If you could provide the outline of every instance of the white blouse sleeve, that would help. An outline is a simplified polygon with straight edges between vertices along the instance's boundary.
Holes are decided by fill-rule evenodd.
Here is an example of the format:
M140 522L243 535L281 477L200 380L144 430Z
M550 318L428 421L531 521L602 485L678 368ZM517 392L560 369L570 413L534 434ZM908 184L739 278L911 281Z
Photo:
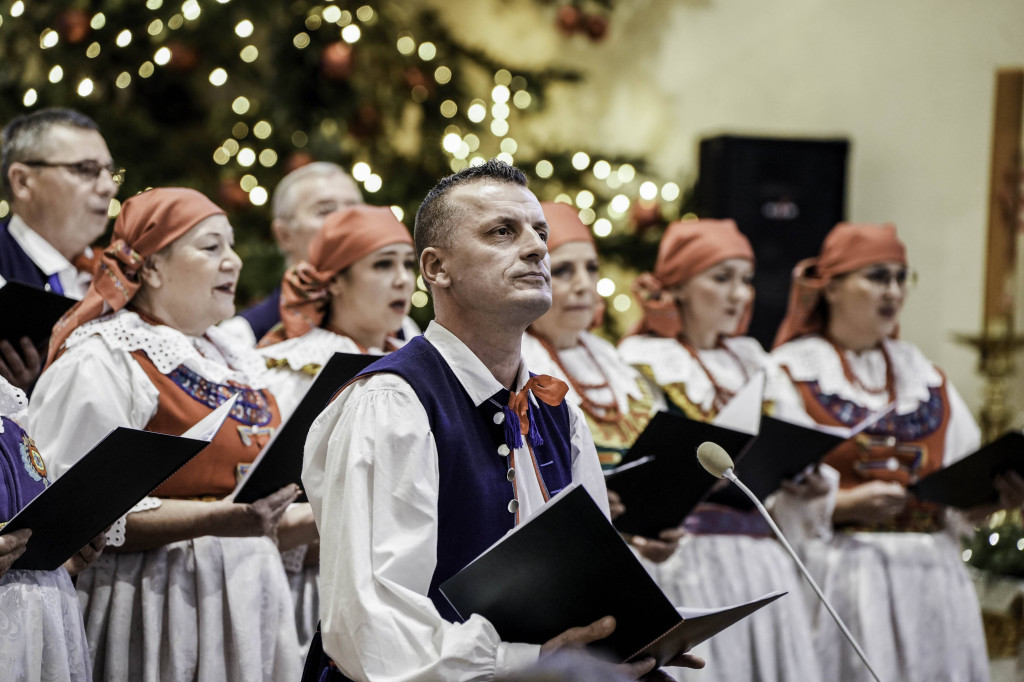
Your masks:
M31 397L27 429L47 462L51 480L57 479L112 430L119 426L143 429L156 411L160 394L128 352L111 351L99 337L92 337L64 353L41 376Z
M348 388L315 422L306 442L303 478L321 536L321 628L324 649L346 675L357 680L485 680L536 661L540 650L536 645L504 643L489 622L476 614L461 625L444 620L426 595L436 564L439 477L436 448L425 411L409 384L394 375L375 375Z
M981 443L981 432L970 411L963 399L955 388L947 379L946 386L950 412L945 442L943 466L948 466L979 448Z

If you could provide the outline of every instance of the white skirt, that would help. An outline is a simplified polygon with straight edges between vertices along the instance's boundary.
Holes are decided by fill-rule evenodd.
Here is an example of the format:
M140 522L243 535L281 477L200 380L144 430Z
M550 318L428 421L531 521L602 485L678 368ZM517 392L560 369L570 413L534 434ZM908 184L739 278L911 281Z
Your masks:
M299 679L301 662L290 591L277 546L267 538L224 538L207 536L143 552L105 552L95 564L80 576L77 583L96 680L123 682L222 681L243 682Z
M809 568L883 680L907 682L988 682L989 672L985 639L976 592L960 557L958 542L945 533L838 533L830 544L810 541L805 547ZM873 679L822 606L817 615L816 647L825 679L861 682Z
M0 581L0 680L27 680L87 682L92 679L86 635L75 589L66 570L62 568L53 571L17 570L8 571Z
M813 636L810 615L800 583L801 578L791 558L774 539L737 535L685 535L674 554L656 569L657 581L674 605L681 607L721 607L750 601L773 591L789 591L786 595L723 631L690 652L703 658L708 662L704 669L665 668L678 680L701 682L818 682L822 677L811 644Z

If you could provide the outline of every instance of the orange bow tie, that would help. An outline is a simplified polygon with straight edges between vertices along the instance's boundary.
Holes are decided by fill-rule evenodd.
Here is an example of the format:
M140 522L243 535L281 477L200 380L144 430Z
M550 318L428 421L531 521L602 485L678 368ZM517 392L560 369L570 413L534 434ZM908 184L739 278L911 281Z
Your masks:
M562 403L568 391L567 383L548 375L538 375L530 378L519 392L510 392L508 407L506 411L506 439L514 442L508 442L509 446L515 448L522 447L522 436L529 436L530 445L542 445L543 441L539 433L531 433L530 428L531 421L530 414L532 410L529 399L530 391L539 400L550 406L556 406ZM519 428L515 430L514 421L518 421Z

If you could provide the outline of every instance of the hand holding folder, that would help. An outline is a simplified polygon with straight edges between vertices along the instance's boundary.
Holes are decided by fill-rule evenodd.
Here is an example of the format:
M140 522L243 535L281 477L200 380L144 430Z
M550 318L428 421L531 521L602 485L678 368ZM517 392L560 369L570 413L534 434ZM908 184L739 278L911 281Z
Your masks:
M1024 433L1015 430L1007 432L997 439L949 466L933 473L908 487L909 491L920 499L965 510L983 505L992 505L999 502L1000 496L993 482L996 477L1008 471L1013 471L1024 477Z
M651 656L659 667L784 594L772 593L746 604L684 615L672 605L583 488L575 485L566 488L538 512L441 585L441 591L463 619L478 613L492 623L503 641L542 644L573 627L585 626L611 614L617 623L610 636L591 643L589 648L617 662L637 662Z
M228 415L238 396L233 396L180 437L121 427L114 429L64 474L18 512L0 531L0 537L28 528L32 533L24 553L12 564L15 569L54 570L63 564L207 446ZM102 486L103 494L97 494L97 485Z

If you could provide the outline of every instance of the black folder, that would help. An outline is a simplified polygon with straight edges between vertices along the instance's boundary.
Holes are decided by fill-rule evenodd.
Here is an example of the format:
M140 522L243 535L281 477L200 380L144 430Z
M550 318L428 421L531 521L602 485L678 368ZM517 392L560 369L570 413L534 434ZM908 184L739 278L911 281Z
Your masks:
M717 442L730 453L738 453L752 439L752 435L713 424L694 420L678 414L659 411L623 458L623 464L605 477L607 487L618 494L626 510L613 521L620 532L657 538L660 531L677 527L719 481L704 470L696 459L696 449L705 441ZM633 467L628 464L640 462Z
M208 441L118 427L109 434L60 477L17 513L0 531L0 535L24 528L33 530L23 555L12 565L12 569L54 570L59 567L208 445Z
M594 652L617 662L654 657L660 666L784 594L774 593L749 603L725 609L714 610L686 619L668 600L582 486L572 486L561 493L532 518L499 541L440 587L442 593L464 620L477 613L493 624L503 641L541 644L570 628L587 625L609 614L616 618L616 629L609 637L589 645Z
M778 490L784 480L792 479L811 465L818 463L832 450L846 440L847 437L763 415L758 434L746 447L735 456L735 472L759 499L763 500ZM742 509L754 509L754 504L737 486L729 486L715 494L715 501Z
M37 348L45 346L51 334L52 328L62 315L74 305L76 301L58 294L15 281L10 281L0 288L0 311L4 311L0 318L0 338L8 341L16 348L20 348L19 340L23 337L28 337Z
M252 503L273 493L291 482L302 487L301 476L304 444L310 427L337 391L381 356L361 354L335 353L323 367L291 416L278 429L251 466L233 498L237 503Z
M976 451L951 465L929 475L907 488L920 499L963 509L998 502L999 496L991 482L995 476L1013 470L1024 477L1024 435L1019 431L1010 431Z

